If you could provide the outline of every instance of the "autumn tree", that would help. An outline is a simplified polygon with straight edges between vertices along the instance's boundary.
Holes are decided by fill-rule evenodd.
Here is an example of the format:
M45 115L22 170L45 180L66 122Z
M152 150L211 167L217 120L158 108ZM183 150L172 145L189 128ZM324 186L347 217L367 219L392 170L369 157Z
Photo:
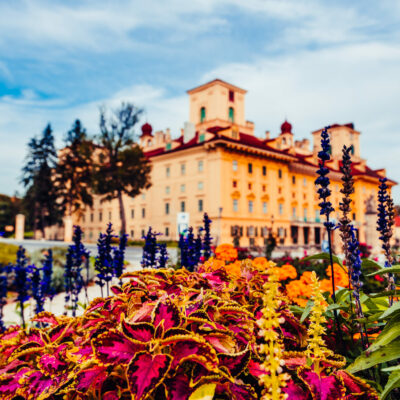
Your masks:
M124 194L134 198L144 190L151 186L150 177L151 165L139 145L135 142L133 131L135 126L138 122L142 111L130 103L122 103L120 107L108 115L103 107L100 111L100 134L97 139L97 144L99 147L94 179L94 187L95 193L102 195L102 201L110 201L114 199L118 199L121 224L121 233L126 234L126 220L123 197Z

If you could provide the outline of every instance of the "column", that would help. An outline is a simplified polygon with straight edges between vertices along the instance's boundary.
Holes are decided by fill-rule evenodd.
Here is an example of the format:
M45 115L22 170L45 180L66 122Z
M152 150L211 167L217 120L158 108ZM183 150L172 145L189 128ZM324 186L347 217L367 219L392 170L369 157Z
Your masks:
M22 241L24 238L25 217L25 215L21 214L17 214L16 216L15 229L15 239L19 241Z
M64 224L64 242L72 242L73 238L73 226L72 217L70 216L65 216L63 220Z

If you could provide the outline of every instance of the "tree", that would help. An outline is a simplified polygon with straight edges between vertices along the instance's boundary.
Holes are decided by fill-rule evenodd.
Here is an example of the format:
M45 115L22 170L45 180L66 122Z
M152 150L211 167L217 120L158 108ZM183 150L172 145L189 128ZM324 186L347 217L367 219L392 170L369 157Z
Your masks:
M16 215L21 212L23 208L21 199L16 196L10 197L4 194L0 194L0 234L3 234L7 225L14 225ZM5 233L5 235L13 233L12 232L8 233Z
M38 138L35 137L31 139L28 145L29 152L26 159L26 163L22 169L23 175L21 181L27 189L25 197L26 202L30 202L33 215L33 226L35 234L38 229L42 231L42 236L45 237L45 228L59 222L62 214L62 209L57 201L58 195L53 174L56 167L57 157L56 150L54 144L54 137L49 123L43 131L42 137Z
M138 144L134 142L133 133L133 128L137 123L142 112L142 110L129 103L122 103L118 109L114 110L111 116L107 118L105 109L100 109L100 134L98 138L98 143L100 147L97 164L95 169L94 184L95 193L103 195L102 201L110 201L114 199L118 199L121 224L121 234L126 234L126 219L123 198L123 194L134 197L141 193L142 189L147 189L151 186L150 179L151 165L149 160L145 156Z
M88 138L86 131L78 118L69 131L65 139L65 146L59 154L59 159L56 170L56 184L58 188L60 203L65 210L68 216L77 211L84 205L93 206L93 197L91 192L92 174L93 167L92 158L94 144Z

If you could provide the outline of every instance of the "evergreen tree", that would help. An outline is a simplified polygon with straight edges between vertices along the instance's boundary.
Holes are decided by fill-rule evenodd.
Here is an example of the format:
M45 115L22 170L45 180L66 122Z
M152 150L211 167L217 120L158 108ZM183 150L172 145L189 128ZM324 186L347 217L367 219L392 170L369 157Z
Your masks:
M98 162L95 169L94 184L94 189L97 194L103 195L103 201L110 201L118 198L121 224L121 234L126 234L126 219L123 198L123 194L134 197L141 193L142 189L147 189L151 186L150 179L151 166L149 161L144 155L142 150L137 143L134 142L133 133L133 129L137 122L142 111L129 103L124 103L107 118L104 108L100 112L100 134L98 138L98 143L101 149L99 153Z
M21 181L27 189L25 197L25 201L31 205L32 218L34 233L39 229L42 233L42 237L45 237L45 228L59 222L62 214L62 209L57 201L58 195L54 177L54 172L56 167L57 155L54 143L54 137L49 123L44 130L40 138L35 137L31 139L28 145L29 152L26 158L26 163L22 170L23 173Z
M68 216L81 209L83 205L87 205L91 207L93 204L93 198L91 193L92 171L92 163L93 143L89 140L85 129L82 125L79 119L77 119L68 133L65 139L65 146L59 155L59 161L56 170L57 174L56 183L59 193L61 204L65 210Z

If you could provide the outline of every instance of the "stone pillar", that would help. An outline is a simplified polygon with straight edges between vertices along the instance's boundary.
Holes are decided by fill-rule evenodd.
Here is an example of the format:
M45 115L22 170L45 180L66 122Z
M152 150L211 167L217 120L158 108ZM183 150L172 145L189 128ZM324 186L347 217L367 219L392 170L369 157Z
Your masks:
M65 216L63 220L64 222L64 242L72 242L73 238L73 224L72 217L70 216Z
M15 239L19 241L23 240L24 238L25 219L25 215L21 214L17 214L16 216L15 229Z

